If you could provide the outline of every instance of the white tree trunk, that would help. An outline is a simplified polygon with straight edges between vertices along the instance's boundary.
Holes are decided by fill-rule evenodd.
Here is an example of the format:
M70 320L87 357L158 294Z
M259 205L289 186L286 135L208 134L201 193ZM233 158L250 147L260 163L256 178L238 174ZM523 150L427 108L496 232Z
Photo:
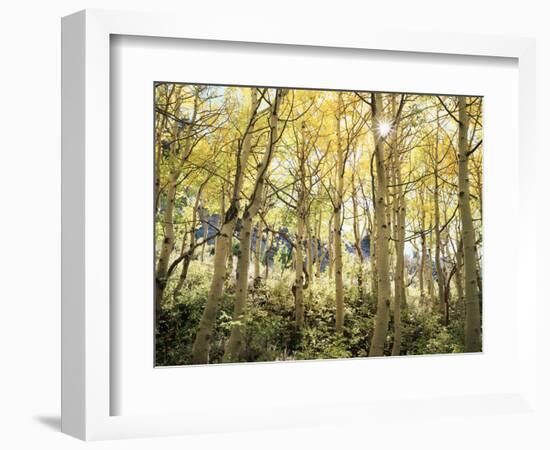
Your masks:
M375 135L376 183L375 208L376 242L377 295L377 306L374 331L368 356L383 356L388 327L391 292L389 272L389 234L386 203L387 193L387 180L383 139L375 134L382 114L382 101L381 94L372 94L371 98L372 104L372 128Z
M458 141L459 157L459 192L458 196L462 225L464 256L465 296L466 315L465 320L465 352L480 352L482 347L480 303L478 294L475 239L475 232L472 219L470 200L470 192L469 169L468 165L469 157L468 153L469 149L468 141L469 119L466 107L466 97L458 96L459 120L459 137Z

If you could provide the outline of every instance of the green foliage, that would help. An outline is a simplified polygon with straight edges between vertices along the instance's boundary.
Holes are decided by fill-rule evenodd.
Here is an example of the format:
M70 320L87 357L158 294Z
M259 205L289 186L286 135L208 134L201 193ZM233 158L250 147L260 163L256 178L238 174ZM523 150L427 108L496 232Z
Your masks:
M417 355L424 354L456 353L463 352L463 327L457 322L453 322L448 326L443 325L441 319L440 315L432 311L409 308L407 311L403 312L402 317L403 332L401 354Z
M240 243L238 239L233 238L232 240L231 247L231 252L233 256L239 256L240 252Z
M190 364L192 360L192 347L201 317L208 295L211 273L192 265L189 272L186 284L176 297L173 306L163 310L159 322L156 340L156 364L164 366ZM211 353L211 363L220 362L223 355L223 341L229 334L234 295L228 291L224 296L221 303L217 322L213 335Z
M335 309L332 291L332 281L325 276L315 280L305 292L305 326L300 330L296 329L294 319L294 301L290 287L293 281L293 274L287 271L279 277L261 282L249 290L249 301L244 322L244 353L241 360L251 362L293 360L331 359L335 358L366 357L368 353L376 309L376 303L369 293L364 294L362 299L357 285L348 285L344 293L346 307L344 331L342 335L335 334ZM157 336L157 364L162 365L177 365L190 364L192 346L208 293L211 273L196 265L192 265L185 286L176 296L172 306L164 310L159 323L159 332ZM449 326L443 325L439 315L431 309L412 304L402 314L402 336L401 355L455 353L463 351L463 329L461 321L452 321ZM232 318L234 297L233 288L229 286L221 302L210 350L210 363L218 363L222 361L225 345L235 323ZM393 321L390 321L385 350L386 355L390 355L393 342ZM369 291L364 287L363 292Z
M292 251L288 249L286 245L280 245L276 252L274 256L274 267L278 268L282 273L289 267L292 257Z

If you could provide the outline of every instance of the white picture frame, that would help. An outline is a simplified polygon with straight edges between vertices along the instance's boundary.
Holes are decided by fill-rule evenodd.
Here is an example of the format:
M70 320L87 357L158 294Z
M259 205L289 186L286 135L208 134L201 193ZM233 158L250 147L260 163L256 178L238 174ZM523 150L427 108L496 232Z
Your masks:
M383 401L369 402L347 401L327 407L312 404L277 406L278 413L239 410L229 420L225 409L207 416L193 413L112 415L110 364L112 324L110 320L110 197L110 181L113 176L110 169L110 40L112 35L192 39L248 43L282 44L337 49L364 49L394 52L512 58L518 62L519 178L517 187L518 211L525 226L535 223L534 186L529 177L535 166L535 47L532 39L428 33L424 34L385 32L381 30L353 30L337 36L328 36L321 30L285 30L284 35L276 30L239 28L222 22L207 29L192 21L181 27L181 21L169 15L87 10L65 17L62 23L62 146L62 430L66 433L87 440L156 436L215 431L229 431L300 425L371 418L391 407ZM504 406L518 413L536 408L536 320L527 313L536 308L535 284L528 282L536 271L534 266L536 247L535 236L526 236L518 255L518 259L533 261L530 266L519 265L517 275L524 296L516 318L520 365L518 379L512 388L495 395L472 394L462 397L409 399L406 407L410 414L436 404L443 414L451 410L466 415L474 404L488 415L500 411ZM392 368L402 363L395 359Z

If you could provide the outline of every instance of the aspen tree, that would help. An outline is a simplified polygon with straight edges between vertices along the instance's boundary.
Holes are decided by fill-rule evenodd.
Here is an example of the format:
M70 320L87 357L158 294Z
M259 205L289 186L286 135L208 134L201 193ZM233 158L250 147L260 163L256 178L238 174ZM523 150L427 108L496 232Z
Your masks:
M192 149L191 142L192 131L190 126L180 126L184 122L174 121L173 128L173 135L178 137L181 132L185 133L183 152L174 152L177 154L171 156L176 160L169 174L166 198L166 204L163 216L164 236L157 264L155 283L155 306L157 321L160 316L162 305L164 298L164 293L167 283L167 275L170 257L174 248L175 240L174 217L174 208L176 197L176 190L183 167L184 162L187 160ZM193 114L190 123L193 124L196 120L201 89L196 87L194 94L194 103Z
M244 317L246 310L246 303L248 291L248 285L250 258L250 251L253 222L261 206L265 182L266 173L272 158L278 138L279 110L284 91L280 89L276 89L269 117L269 137L267 146L262 159L258 167L253 190L249 202L245 208L242 217L242 223L240 233L240 251L237 266L237 283L233 319L233 325L224 356L225 362L238 361L243 349Z
M330 216L327 247L328 257L328 276L331 280L333 278L334 270L334 244L333 246L334 241L333 228L334 216L334 212L332 211Z
M401 160L398 150L398 130L399 122L398 111L396 111L396 106L395 95L392 98L392 115L394 119L393 127L391 131L391 145L392 159L396 185L395 201L395 249L396 257L394 287L394 342L392 348L392 356L399 356L401 349L401 336L402 332L401 319L401 312L406 304L404 276L405 224L405 216L406 210L405 197L403 190L401 168ZM404 99L402 96L402 103Z
M313 240L311 230L311 228L308 211L306 211L305 225L306 233L305 239L306 249L307 266L307 270L309 277L309 283L311 284L314 278L313 275Z
M426 216L423 198L423 193L420 187L417 192L417 195L419 199L420 207L420 230L421 248L419 274L419 279L420 299L422 304L424 304L426 299L425 288L426 280L425 282L426 272L427 250L426 240L425 221L425 216Z
M322 262L325 256L325 254L321 245L321 226L323 218L322 209L319 209L319 213L316 230L315 252L316 254L316 275L315 273L316 278L321 278L321 272Z
M341 121L344 110L342 97L342 93L338 93L338 104L336 116L336 130L337 152L336 174L337 178L336 187L336 197L334 207L333 235L334 241L334 270L335 292L336 314L336 323L335 327L337 333L342 333L344 324L343 262L342 261L342 228L343 204L344 174L344 152L342 143L341 128Z
M260 263L261 255L261 245L262 239L261 224L259 221L256 223L255 234L254 260L254 283L256 284L261 281Z
M199 187L198 191L197 191L192 213L191 229L189 247L189 251L185 252L186 243L185 240L187 233L185 233L181 246L181 255L183 258L183 263L178 282L172 295L177 296L179 292L180 292L187 277L190 264L194 251L196 240L195 230L197 222L198 210L199 209L203 190L209 179L208 177ZM205 232L203 235L203 239L207 238ZM201 248L204 249L205 245Z
M464 312L464 292L463 269L463 242L461 236L459 235L456 240L457 243L455 251L456 268L455 279L455 287L457 292L458 308L461 314Z
M476 242L470 203L469 159L469 147L468 143L469 123L469 117L466 104L466 97L458 96L458 126L459 130L458 134L458 166L459 190L458 197L462 227L464 262L465 306L465 352L480 352L482 347L481 336L481 319L477 280L477 261L475 243Z
M295 304L295 320L297 328L302 328L304 324L304 286L305 282L304 269L304 250L306 219L307 212L306 207L306 184L305 180L306 174L306 170L305 166L306 160L306 145L304 135L304 127L302 124L301 131L301 139L297 147L298 157L298 174L299 178L298 183L297 215L296 238L296 246L294 250L295 262L295 279L293 289Z
M378 131L383 115L382 95L374 92L371 96L372 120L372 130L375 143L376 179L375 213L376 235L376 257L377 279L377 306L375 320L374 331L369 351L369 356L383 356L388 327L391 290L389 272L389 238L386 207L387 191L387 178L385 162L384 140Z
M358 187L356 184L356 178L357 162L355 156L354 161L354 165L351 177L352 192L351 196L352 202L352 208L353 220L352 224L357 268L356 270L357 274L357 281L359 298L364 301L363 271L363 265L364 257L361 245L361 233L359 225L359 211L357 197Z
M434 170L434 221L435 243L435 263L437 275L438 293L438 301L437 306L442 319L444 319L446 314L445 291L445 277L443 272L442 263L441 238L440 209L439 184L439 148L440 144L439 137L440 126L439 121L439 110L437 116L435 143Z
M214 271L207 301L199 325L192 351L193 355L193 362L197 364L208 364L210 343L220 300L222 296L226 274L226 260L231 251L231 243L239 210L239 197L252 145L252 138L259 102L255 87L251 91L251 103L249 120L237 156L237 167L231 200L228 208L224 215L215 247L214 262Z

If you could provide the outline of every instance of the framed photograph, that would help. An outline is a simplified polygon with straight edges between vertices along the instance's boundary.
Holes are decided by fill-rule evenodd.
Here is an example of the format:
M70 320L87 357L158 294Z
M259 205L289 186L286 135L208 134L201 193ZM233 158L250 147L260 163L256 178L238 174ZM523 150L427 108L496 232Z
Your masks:
M337 37L315 32L260 33L228 25L208 30L166 15L83 10L63 19L62 297L62 431L85 440L254 429L371 420L401 420L393 405L397 402L411 415L426 414L436 405L437 415L495 414L505 409L519 414L532 409L536 395L536 319L529 314L536 304L535 285L529 282L533 268L519 262L534 259L535 236L525 236L521 246L506 246L511 231L535 222L530 170L534 167L534 42L521 38L351 30Z
M154 82L155 133L155 366L304 360L475 352L482 352L483 164L483 97L259 87Z

